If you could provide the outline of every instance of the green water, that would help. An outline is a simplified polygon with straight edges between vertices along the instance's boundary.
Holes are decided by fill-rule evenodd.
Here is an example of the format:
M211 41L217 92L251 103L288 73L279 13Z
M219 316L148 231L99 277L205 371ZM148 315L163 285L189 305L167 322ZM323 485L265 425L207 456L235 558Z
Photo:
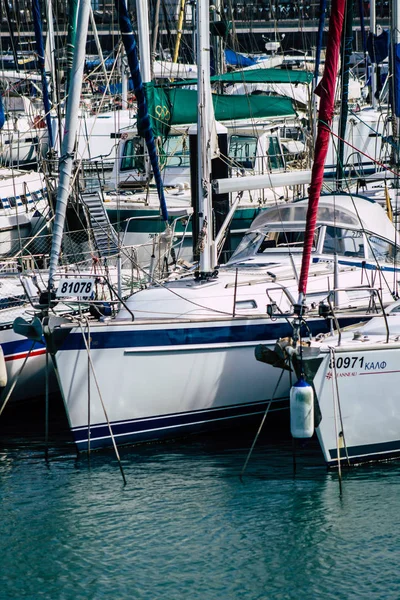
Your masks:
M41 439L23 440L8 436L2 440L0 450L0 481L1 501L0 544L1 548L0 599L113 599L162 600L361 599L400 599L399 550L400 463L358 468L345 473L343 479L343 497L339 496L337 473L325 471L318 446L314 443L297 451L297 470L294 476L291 441L263 441L256 448L242 482L239 478L251 439L244 440L236 433L236 439L196 438L179 443L123 449L121 453L127 484L124 488L118 466L112 452L93 454L90 464L85 456L77 459L71 446L57 439L50 444L48 462L44 458L44 449Z

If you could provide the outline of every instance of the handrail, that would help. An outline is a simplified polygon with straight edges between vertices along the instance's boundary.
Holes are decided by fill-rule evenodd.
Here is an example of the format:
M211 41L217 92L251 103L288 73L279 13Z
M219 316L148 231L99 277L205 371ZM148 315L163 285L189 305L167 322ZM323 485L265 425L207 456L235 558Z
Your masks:
M378 316L383 316L385 322L386 334L386 343L388 343L390 334L388 322L380 291L375 288L366 286L357 286L353 287L341 288L336 288L329 291L327 298L334 321L335 321L336 329L338 332L338 347L341 343L341 337L342 333L337 319L335 313L332 301L332 296L334 297L335 293L342 291L348 291L369 290L371 293L371 297L377 296L382 311L382 315L375 315Z

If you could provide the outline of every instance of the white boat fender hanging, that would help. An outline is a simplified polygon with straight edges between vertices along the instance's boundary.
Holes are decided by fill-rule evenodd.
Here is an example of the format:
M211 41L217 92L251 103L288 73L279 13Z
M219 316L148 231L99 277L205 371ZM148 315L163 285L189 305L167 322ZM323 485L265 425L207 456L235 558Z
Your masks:
M8 379L6 365L4 354L2 347L1 345L0 348L0 388L6 387Z
M314 432L314 392L312 386L307 383L301 376L300 379L291 387L290 394L290 421L291 433L293 437L301 439L306 438L311 438Z

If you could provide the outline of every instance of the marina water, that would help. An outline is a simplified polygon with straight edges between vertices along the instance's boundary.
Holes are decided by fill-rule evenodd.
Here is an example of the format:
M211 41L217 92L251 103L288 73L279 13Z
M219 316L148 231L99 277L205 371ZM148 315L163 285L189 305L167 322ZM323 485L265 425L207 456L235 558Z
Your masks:
M354 469L343 474L343 494L340 498L337 472L328 472L323 464L317 442L298 448L296 454L297 469L293 474L292 441L275 439L267 434L256 446L242 481L239 477L253 438L236 433L229 436L197 437L162 445L148 445L121 449L121 457L127 481L124 487L116 459L111 452L93 453L89 463L87 456L77 457L70 442L53 437L49 447L48 460L44 458L43 438L20 439L14 435L3 436L0 451L0 484L2 515L0 526L1 567L0 572L0 600L21 599L75 600L79 599L192 600L337 599L396 599L400 597L399 551L398 536L400 516L399 506L400 462Z

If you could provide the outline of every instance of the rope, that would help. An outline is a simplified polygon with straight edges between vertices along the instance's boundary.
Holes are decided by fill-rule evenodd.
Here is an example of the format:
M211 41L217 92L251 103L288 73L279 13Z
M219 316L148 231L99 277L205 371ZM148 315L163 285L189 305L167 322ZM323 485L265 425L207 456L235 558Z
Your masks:
M259 427L250 449L239 477L241 481L254 448L256 444L264 424L271 405L274 399L277 390L281 381L285 369L282 369L270 401L268 403L262 419Z
M93 362L90 353L88 346L87 340L81 323L79 320L79 324L84 342L85 346L88 355L88 359L92 371L99 397L108 426L110 435L116 456L124 483L125 486L127 483L119 454L112 429L109 419L101 393L99 385L94 368Z

